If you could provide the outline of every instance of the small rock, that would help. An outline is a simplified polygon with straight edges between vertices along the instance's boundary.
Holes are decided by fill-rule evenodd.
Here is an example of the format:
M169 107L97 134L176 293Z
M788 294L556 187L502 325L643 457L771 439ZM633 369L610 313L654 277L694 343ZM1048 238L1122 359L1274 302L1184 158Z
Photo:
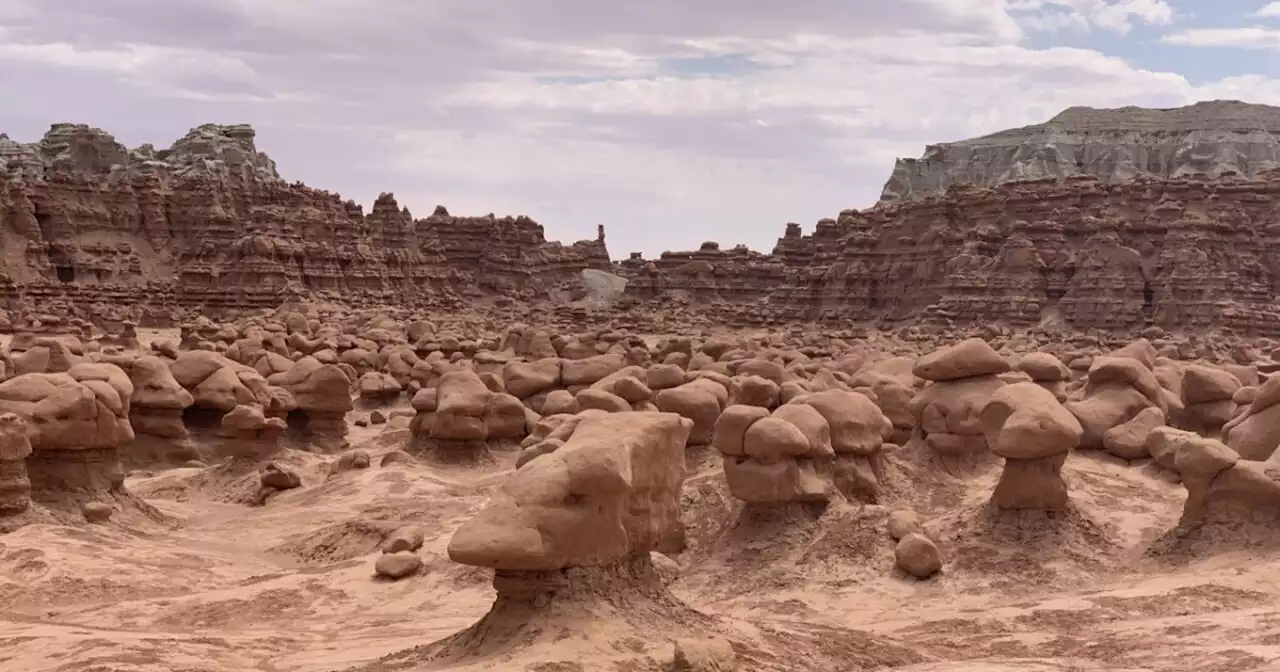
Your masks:
M729 641L722 638L715 637L702 639L680 639L675 642L672 669L681 672L731 672L738 669L736 655Z
M393 464L400 463L412 463L416 462L415 458L407 452L400 450L393 450L384 455L380 462L380 467L386 467Z
M99 502L88 502L83 504L81 508L82 514L87 522L94 523L106 523L112 516L114 511L109 505Z
M185 468L203 469L208 467L208 465L202 461L192 459L194 460L189 460L182 465L184 469Z
M418 555L411 551L400 551L393 553L387 553L380 556L375 563L375 571L378 575L395 579L399 579L415 573L421 569L424 563Z
M894 541L898 541L910 534L921 532L921 527L916 512L909 510L895 510L889 516L887 522L887 530L890 536Z
M942 564L941 554L935 543L920 533L910 533L903 537L898 543L895 549L895 557L898 566L906 572L919 579L929 578L941 570Z
M392 554L404 551L416 551L424 544L424 532L420 526L411 525L397 529L388 536L382 545L381 549L384 554Z
M370 423L368 418L364 417L357 417L354 421L354 425L358 427L367 427Z
M672 559L660 552L654 551L650 553L651 563L664 586L670 586L680 578L681 571L679 565Z
M283 490L296 488L301 486L301 480L299 475L290 470L282 468L274 463L270 463L266 465L261 476L261 483L263 486Z
M388 421L386 416L381 410L375 410L370 413L369 422L374 425L379 425L384 424Z

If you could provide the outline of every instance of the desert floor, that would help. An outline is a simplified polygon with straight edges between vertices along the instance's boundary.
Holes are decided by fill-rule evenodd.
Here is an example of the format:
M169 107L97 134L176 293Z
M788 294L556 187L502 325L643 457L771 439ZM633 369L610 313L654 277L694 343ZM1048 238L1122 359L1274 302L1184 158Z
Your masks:
M921 509L948 559L942 576L922 583L897 572L883 524L890 506L833 505L818 520L740 520L712 458L695 454L684 494L690 548L676 557L684 573L673 589L680 599L712 619L710 627L734 641L743 670L852 670L888 667L917 670L1000 670L1133 669L1220 672L1266 669L1280 654L1280 561L1261 552L1230 551L1199 558L1153 558L1144 549L1177 521L1183 493L1152 469L1089 455L1072 455L1065 471L1077 510L1056 520L990 521L982 511L999 467L955 478L910 464L907 447L897 456L897 504ZM495 650L461 664L441 666L402 652L462 630L484 615L494 595L488 572L450 563L445 550L451 531L479 507L515 456L485 471L401 463L379 469L376 457L407 442L407 430L352 428L352 444L374 454L374 467L325 480L329 457L288 450L278 460L300 470L305 487L279 494L259 509L218 501L239 484L191 468L132 475L127 486L173 519L164 523L126 517L95 527L29 526L0 538L0 669L37 671L180 670L330 671L348 669L661 670L672 658L671 628L647 636L627 624L579 623L552 638ZM376 579L371 568L384 534L403 524L426 528L425 572L397 582Z

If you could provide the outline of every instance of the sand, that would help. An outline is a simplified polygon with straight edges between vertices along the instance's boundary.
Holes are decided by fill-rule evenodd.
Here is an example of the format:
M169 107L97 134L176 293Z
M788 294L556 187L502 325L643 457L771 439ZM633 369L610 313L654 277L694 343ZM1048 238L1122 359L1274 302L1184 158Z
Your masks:
M495 597L489 572L450 563L445 551L451 532L480 507L515 459L510 453L490 468L437 467L419 463L377 467L378 456L407 442L405 431L352 427L352 444L374 454L374 467L325 479L332 457L290 451L279 459L301 473L305 487L275 495L261 508L228 502L235 477L216 477L211 468L133 474L126 485L169 517L168 521L118 521L96 526L33 525L0 537L0 670L104 672L415 670L643 671L668 669L674 640L686 628L714 631L732 641L742 670L1066 671L1073 670L1280 671L1280 557L1238 552L1172 560L1146 556L1145 548L1177 522L1184 491L1153 469L1087 453L1073 453L1064 471L1075 508L1061 516L993 517L984 504L998 475L998 465L957 479L913 460L910 445L892 457L894 502L876 506L838 504L821 511L797 510L777 519L741 517L741 506L729 497L713 457L696 455L684 498L690 548L675 557L683 572L671 591L698 612L669 623L580 619L519 645L495 648L465 660L433 663L420 647L465 629L484 615ZM896 570L883 521L894 506L915 506L948 559L942 575L921 583ZM406 523L425 528L424 571L397 582L375 579L372 567L385 534Z

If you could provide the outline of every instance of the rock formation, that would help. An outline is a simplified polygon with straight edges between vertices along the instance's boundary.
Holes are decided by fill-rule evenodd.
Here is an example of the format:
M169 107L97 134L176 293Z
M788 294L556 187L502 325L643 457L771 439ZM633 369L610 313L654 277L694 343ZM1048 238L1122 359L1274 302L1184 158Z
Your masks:
M1140 120L1117 141L1131 148L1114 150L1115 137L1091 132L1079 151L1097 166L1076 168L1075 149L1050 162L1064 169L1015 170L1019 179L1040 175L1041 179L1007 182L1002 164L1037 165L1044 142L1022 144L1028 131L1014 131L993 150L1009 159L951 160L970 167L908 199L889 200L865 211L847 210L819 222L811 235L790 223L769 255L707 244L697 252L668 252L651 261L636 257L619 262L619 271L630 278L626 293L641 304L671 312L707 313L716 323L759 327L780 321L857 322L998 323L1139 331L1150 324L1176 331L1222 329L1280 335L1280 230L1273 225L1272 196L1280 187L1280 145L1265 128L1280 127L1280 109L1213 102L1169 112L1127 109L1115 114ZM1091 113L1071 109L1062 118L1089 129Z
M482 462L490 459L490 447L515 446L528 435L525 406L513 395L490 390L476 373L468 368L444 373L435 387L422 389L415 395L412 403L416 413L410 427L412 434L411 449L427 458L447 462Z
M1151 369L1156 353L1149 342L1140 341L1105 356L1095 357L1089 367L1086 384L1077 397L1067 402L1066 407L1079 421L1083 429L1080 447L1106 449L1125 459L1135 459L1142 456L1131 451L1132 442L1122 440L1131 433L1111 433L1133 421L1144 427L1162 423L1167 414L1169 392L1160 385ZM1149 408L1158 409L1144 415L1140 415Z
M258 462L269 459L281 449L280 439L286 428L286 423L283 419L266 417L259 406L240 405L221 417L219 435L222 440L218 451L219 457L254 461Z
M0 262L0 300L95 302L139 308L141 318L154 319L177 306L215 310L278 306L289 299L331 293L398 304L451 305L462 294L484 293L526 298L543 296L560 285L575 286L583 269L610 269L603 237L566 246L545 240L542 226L526 217L453 217L441 206L425 219L416 219L389 194L380 195L367 215L351 200L281 179L272 160L256 148L254 129L244 125L197 127L167 149L127 149L106 132L82 125L56 123L40 141L22 145L0 134L0 245L15 252Z
M203 457L193 444L184 421L184 411L194 403L194 396L179 384L166 361L151 355L134 357L113 357L108 360L128 373L134 389L129 418L136 436L121 456L125 466L147 468L165 465L174 466Z
M1276 545L1275 525L1280 513L1280 465L1274 460L1247 460L1219 441L1172 428L1164 428L1153 434L1153 453L1168 457L1167 462L1179 475L1188 493L1178 525L1153 545L1152 551L1158 554L1173 554L1226 551Z
M321 363L317 358L308 356L301 359L286 371L272 375L266 382L287 391L292 403L287 416L291 433L300 445L326 452L339 452L348 448L346 413L353 409L351 387L353 382L347 372L338 365ZM258 402L269 409L273 404Z
M30 505L31 485L27 472L25 460L31 455L32 450L28 434L29 430L26 421L12 413L0 414L0 517L9 516L25 512Z
M1065 508L1068 501L1066 485L1060 473L1069 452L1079 443L1083 430L1078 420L1060 404L1051 392L1031 381L1007 386L994 392L980 415L980 421L991 451L1005 460L1004 468L990 501L999 508L1057 510Z
M461 657L478 650L529 642L551 623L554 631L604 619L662 629L693 613L669 595L650 561L650 554L683 525L680 521L680 491L685 477L684 448L692 423L674 414L625 412L581 419L565 444L524 464L500 487L483 510L457 530L449 543L448 554L455 562L494 569L497 597L488 615L469 629L431 646L438 657Z
M933 382L920 390L910 403L918 430L930 449L940 457L963 464L979 463L988 453L988 440L979 418L992 395L1006 384L997 375L1010 370L1011 366L985 340L974 338L940 349L917 360L913 368L914 375Z
M930 145L920 159L899 159L883 191L881 201L923 198L944 191L952 185L996 186L1011 182L1086 175L1114 183L1141 177L1176 178L1199 174L1217 177L1228 175L1253 176L1260 172L1280 167L1280 144L1273 135L1280 133L1280 108L1218 99L1170 109L1071 107L1044 123L1004 131L964 141Z
M69 504L108 499L123 492L124 474L118 452L135 437L128 417L133 385L125 373L115 365L83 363L64 373L34 373L21 375L0 383L0 413L11 413L26 421L30 429L31 454L25 461L33 502L64 508Z

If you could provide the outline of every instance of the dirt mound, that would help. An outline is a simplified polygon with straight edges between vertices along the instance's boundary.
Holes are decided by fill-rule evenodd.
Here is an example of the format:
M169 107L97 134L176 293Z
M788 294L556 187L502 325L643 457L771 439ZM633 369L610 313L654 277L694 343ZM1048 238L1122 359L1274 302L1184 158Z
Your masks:
M1126 550L1116 539L1115 531L1075 504L1062 511L1001 509L988 503L933 520L927 525L941 544L944 556L950 559L946 569L947 573L984 575L992 578L993 583L1013 587L1026 581L1049 582L1075 575L1096 575L1115 568L1126 558Z

